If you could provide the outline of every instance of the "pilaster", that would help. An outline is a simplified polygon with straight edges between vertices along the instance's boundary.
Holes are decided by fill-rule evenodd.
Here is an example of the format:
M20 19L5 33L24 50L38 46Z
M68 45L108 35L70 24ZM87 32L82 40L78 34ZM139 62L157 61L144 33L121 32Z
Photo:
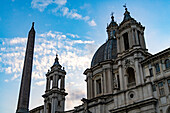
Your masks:
M120 90L124 90L124 79L122 65L120 60L118 63L118 67L120 80Z
M137 31L135 28L135 32L136 44L139 45L139 41Z
M135 59L134 63L135 62L136 75L136 84L139 85L141 84L140 76L139 67L139 63L138 59Z

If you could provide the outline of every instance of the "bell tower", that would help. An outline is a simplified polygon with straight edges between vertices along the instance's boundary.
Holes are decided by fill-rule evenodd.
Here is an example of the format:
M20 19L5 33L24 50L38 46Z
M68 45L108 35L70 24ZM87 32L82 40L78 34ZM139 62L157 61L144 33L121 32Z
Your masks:
M126 51L131 50L137 48L139 48L143 50L147 50L146 48L144 36L144 31L145 27L141 25L141 23L136 21L135 19L130 16L130 12L127 9L125 5L124 8L125 6L125 11L123 21L120 23L119 28L117 35L117 51L119 55Z
M144 77L142 67L140 63L144 58L150 55L147 51L145 43L144 35L144 31L145 27L142 26L140 22L138 22L133 18L131 17L130 13L126 7L126 4L125 7L125 11L123 20L118 27L116 34L117 42L117 60L120 79L120 90L123 90L130 89L130 88L138 86L144 83Z
M62 113L64 112L65 104L65 97L67 94L65 91L65 77L66 73L63 66L63 69L62 67L59 63L58 59L58 55L56 55L55 61L52 67L51 66L51 70L48 70L47 74L46 75L46 90L44 96L43 94L44 102L44 113Z

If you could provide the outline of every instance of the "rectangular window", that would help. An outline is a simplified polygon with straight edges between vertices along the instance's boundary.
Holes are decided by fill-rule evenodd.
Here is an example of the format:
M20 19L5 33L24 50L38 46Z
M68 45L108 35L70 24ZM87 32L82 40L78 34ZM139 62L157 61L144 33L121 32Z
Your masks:
M124 42L125 50L127 50L129 49L129 42L128 37L128 33L126 33L124 34L123 35Z
M96 80L96 84L97 94L101 94L102 93L101 86L101 79L97 79L99 80Z
M153 76L153 69L151 67L149 70L150 76Z
M156 68L156 72L159 73L160 71L159 63L156 63L155 68Z
M61 102L59 100L58 102L58 106L61 106Z
M168 83L169 91L170 93L170 79L168 79Z
M120 82L119 75L117 75L118 83L118 89L120 89Z
M164 96L165 95L163 82L159 82L161 83L158 83L159 91L160 96Z
M156 92L156 86L154 84L152 88L154 93L155 90Z

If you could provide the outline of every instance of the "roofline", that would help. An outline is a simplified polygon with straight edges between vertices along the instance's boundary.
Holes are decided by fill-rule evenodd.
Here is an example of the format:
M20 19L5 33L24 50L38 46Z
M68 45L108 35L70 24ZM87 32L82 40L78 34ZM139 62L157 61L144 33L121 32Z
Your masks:
M147 63L148 62L150 62L156 59L158 58L156 57L160 57L167 54L170 54L170 47L166 49L155 54L148 57L142 61L141 60L141 64L143 64L143 65Z

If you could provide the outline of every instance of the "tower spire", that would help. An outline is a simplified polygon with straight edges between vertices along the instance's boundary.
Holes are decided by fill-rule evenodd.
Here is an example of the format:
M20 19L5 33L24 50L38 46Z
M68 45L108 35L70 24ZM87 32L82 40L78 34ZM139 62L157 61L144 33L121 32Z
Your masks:
M32 69L33 59L34 47L35 37L34 22L32 23L32 27L30 31L29 32L28 37L26 50L24 64L23 70L21 83L19 96L17 109L16 112L17 113L29 113L29 101L30 93L31 79Z
M125 21L131 18L130 13L130 11L129 13L126 5L127 4L123 5L123 6L125 9L124 17L123 21Z
M114 23L114 15L113 17L114 13L113 11L111 14L111 19Z

